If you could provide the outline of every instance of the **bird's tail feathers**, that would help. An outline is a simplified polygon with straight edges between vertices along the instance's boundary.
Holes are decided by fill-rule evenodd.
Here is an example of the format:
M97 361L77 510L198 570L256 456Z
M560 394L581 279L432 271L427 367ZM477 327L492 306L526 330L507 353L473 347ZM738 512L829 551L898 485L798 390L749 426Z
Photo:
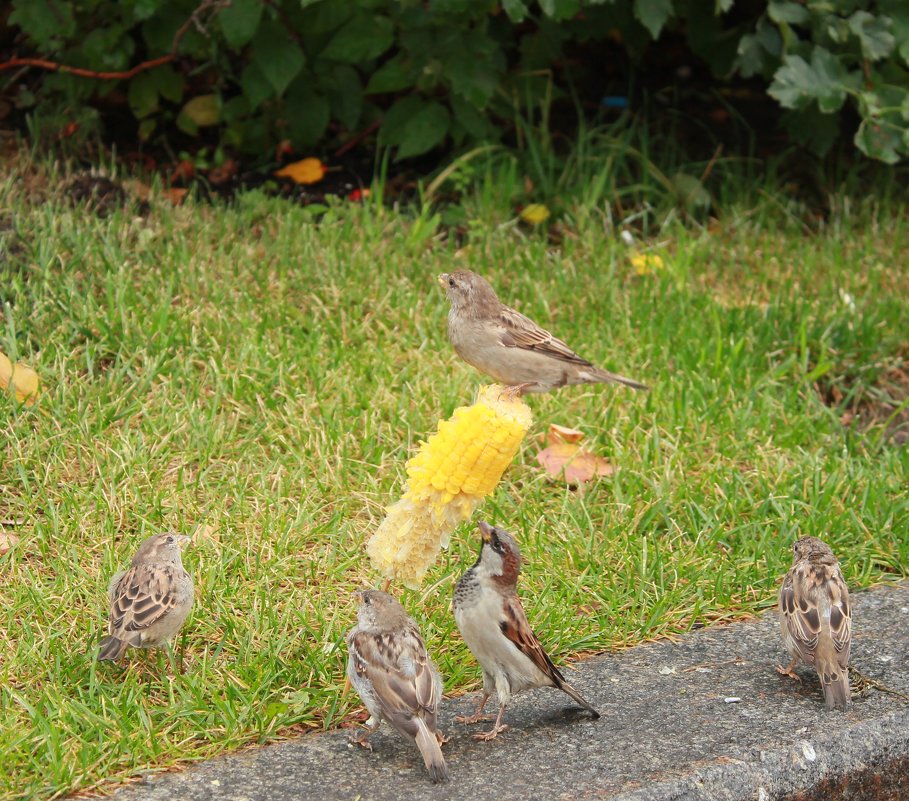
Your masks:
M838 709L845 710L849 704L851 695L849 683L848 668L841 665L835 656L827 656L819 653L816 657L815 666L821 682L827 709Z
M98 661L117 661L123 654L129 646L128 642L112 636L107 636L101 641L99 652L97 657Z
M596 368L585 370L593 380L603 383L610 383L621 384L636 390L647 390L650 388L644 384L621 375L612 373Z
M593 719L599 719L600 713L588 702L580 695L580 693L567 682L562 679L558 686L564 692L568 695L581 706L590 713Z
M422 719L416 718L417 730L415 737L416 744L424 760L425 765L432 781L438 783L448 780L448 770L437 738Z

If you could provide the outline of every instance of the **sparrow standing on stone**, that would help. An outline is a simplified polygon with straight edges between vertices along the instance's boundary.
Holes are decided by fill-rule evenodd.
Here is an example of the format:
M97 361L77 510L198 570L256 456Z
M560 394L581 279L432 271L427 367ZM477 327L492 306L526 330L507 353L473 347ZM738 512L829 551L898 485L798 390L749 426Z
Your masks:
M838 562L828 545L816 537L804 537L795 542L793 565L786 575L780 590L778 603L781 635L792 660L788 667L776 667L781 674L800 680L794 669L800 660L815 667L821 682L827 708L846 709L850 699L848 672L851 631L851 613L847 588Z
M415 743L421 754L432 781L437 783L448 779L448 770L439 745L446 740L437 727L437 714L442 695L442 682L439 674L428 654L417 626L397 600L386 593L376 590L359 591L358 624L349 633L347 639L349 655L347 669L348 676L370 714L366 730L352 741L371 750L367 737L386 719L401 734Z
M166 646L187 618L193 603L193 581L182 565L180 548L190 537L173 533L163 533L149 537L142 543L132 561L130 568L115 575L109 584L110 618L108 629L109 633L101 642L98 661L117 661L129 647L149 648Z
M508 727L501 723L504 711L512 696L526 689L549 686L562 690L591 714L594 719L601 716L565 679L546 653L530 626L515 588L521 565L521 555L515 539L506 531L480 521L479 526L483 542L479 559L457 582L453 601L454 615L463 639L483 669L484 684L482 697L474 715L457 719L468 725L490 717L481 715L488 699L495 691L499 702L499 712L491 731L474 735L475 739L491 740Z
M445 289L451 305L448 317L448 337L460 357L477 369L510 388L515 395L531 392L541 393L567 385L601 383L619 383L639 390L648 389L645 385L623 376L603 371L571 350L567 345L524 315L500 302L490 284L482 277L468 270L459 270L439 275L438 280Z

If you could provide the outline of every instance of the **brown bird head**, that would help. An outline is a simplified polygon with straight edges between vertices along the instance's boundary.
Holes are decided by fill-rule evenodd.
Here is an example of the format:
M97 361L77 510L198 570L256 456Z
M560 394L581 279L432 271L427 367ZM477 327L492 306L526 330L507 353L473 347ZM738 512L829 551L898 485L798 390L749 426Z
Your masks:
M830 559L836 560L829 546L817 537L802 537L793 544L793 564L797 563L804 560L815 561L820 561Z
M166 532L146 538L140 546L132 561L133 566L149 563L166 563L181 564L181 546L189 541L189 537L171 532Z
M378 590L368 589L355 592L359 598L358 621L361 629L375 632L396 630L404 627L409 619L406 612L402 606L393 596Z
M481 548L480 557L477 564L481 574L487 576L500 586L513 589L516 585L521 565L521 555L519 547L513 536L506 531L482 521L478 525L483 543Z
M455 311L480 316L487 316L499 309L500 303L491 285L485 279L469 270L457 270L451 273L444 273L438 276L439 283L446 291L447 296Z

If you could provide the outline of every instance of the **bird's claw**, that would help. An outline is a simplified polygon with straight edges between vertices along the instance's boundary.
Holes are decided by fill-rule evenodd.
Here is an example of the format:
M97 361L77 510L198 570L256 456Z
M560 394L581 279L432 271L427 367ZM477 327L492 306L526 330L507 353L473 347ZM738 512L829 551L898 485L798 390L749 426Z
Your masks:
M468 716L460 715L455 717L456 722L466 725L472 725L482 721L492 720L494 715L483 714L479 712Z
M355 735L350 737L350 743L364 748L370 752L373 752L373 747L368 739L369 733L365 731L360 731Z
M486 742L488 742L497 737L498 734L508 729L508 725L504 724L495 727L487 732L478 733L473 735L474 739Z
M440 746L445 744L451 740L451 736L445 736L440 730L436 730L435 735L438 742Z
M802 681L801 677L793 670L792 666L786 667L777 664L776 669L779 674L786 676L799 682Z

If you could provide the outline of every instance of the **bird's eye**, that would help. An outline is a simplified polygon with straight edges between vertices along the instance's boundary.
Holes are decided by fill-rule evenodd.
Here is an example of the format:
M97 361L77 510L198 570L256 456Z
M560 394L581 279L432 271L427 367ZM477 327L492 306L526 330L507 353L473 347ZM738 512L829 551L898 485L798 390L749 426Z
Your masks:
M448 281L450 287L455 287L455 281L453 277L450 277Z
M166 543L168 544L172 544L175 542L175 538L173 535L169 535L166 539Z
M371 602L370 597L364 594L363 599L363 603L368 606Z

